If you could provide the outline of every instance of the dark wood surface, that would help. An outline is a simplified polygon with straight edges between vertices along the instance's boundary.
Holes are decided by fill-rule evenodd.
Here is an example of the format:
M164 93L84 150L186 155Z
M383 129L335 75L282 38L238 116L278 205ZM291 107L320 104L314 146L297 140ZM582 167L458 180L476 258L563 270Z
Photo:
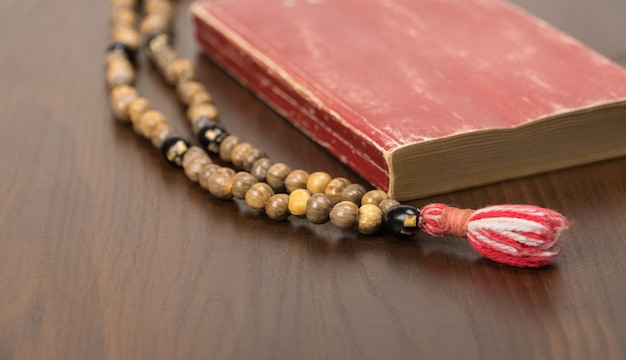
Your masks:
M250 213L242 203L217 201L164 162L148 142L137 138L128 127L116 125L111 117L103 78L102 53L108 41L107 1L46 1L2 0L0 10L0 359L292 359L296 358L483 359L620 359L626 357L626 159L622 158L415 201L414 206L437 200L474 208L494 203L529 203L555 208L573 220L573 229L564 236L564 251L553 266L539 270L525 270L499 266L476 255L469 245L451 238L434 239L423 236L407 243L384 236L362 237L295 219L280 224ZM358 177L309 140L200 54L192 39L186 8L190 1L180 1L176 42L179 52L196 62L200 80L212 91L228 128L266 151L272 158L309 170L321 169L359 182ZM626 66L626 2L614 0L518 1L522 5ZM191 135L182 120L183 110L152 68L141 62L138 89L167 114L180 134Z

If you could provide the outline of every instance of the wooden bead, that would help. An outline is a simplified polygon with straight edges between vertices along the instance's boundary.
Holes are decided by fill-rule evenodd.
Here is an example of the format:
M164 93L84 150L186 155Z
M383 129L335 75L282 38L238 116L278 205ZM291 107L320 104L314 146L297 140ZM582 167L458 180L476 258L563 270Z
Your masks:
M237 136L233 135L229 135L224 139L220 145L219 152L220 159L225 162L231 162L231 155L233 150L235 146L239 144L241 141Z
M122 85L113 88L110 94L109 98L111 107L114 115L116 119L123 121L128 121L129 117L129 106L131 102L137 98L137 94L136 90L132 87L127 85Z
M284 189L284 183L285 179L291 172L290 167L283 163L276 163L269 167L267 174L266 181L275 191L279 191Z
M185 167L191 161L197 158L205 157L209 158L206 154L203 150L203 149L197 146L191 146L186 153L183 159L182 165Z
M193 64L189 59L178 58L169 64L165 70L164 76L169 84L174 85L181 81L189 81L193 80L195 73Z
M201 104L210 104L214 101L213 100L212 96L206 91L197 91L192 95L191 99L190 106Z
M192 121L197 118L202 117L206 117L213 121L217 121L219 114L218 109L212 104L207 103L205 104L200 104L194 105L189 107L187 111L187 116L190 121Z
M164 33L168 31L170 24L170 20L168 16L164 16L161 14L147 14L142 20L140 26L140 32L144 35L148 35L158 33Z
M198 182L200 170L206 165L211 163L210 159L202 149L196 146L192 146L187 152L183 158L182 166L187 177L193 182Z
M113 87L123 85L132 85L135 80L135 73L131 63L127 58L123 57L118 57L111 61L108 66L106 73L107 83L109 87Z
M135 7L137 4L137 0L112 0L111 2L112 6L117 6L130 7Z
M243 168L244 157L247 152L251 149L252 149L252 145L248 143L244 142L238 144L234 146L232 151L231 154L231 161L233 165L237 168Z
M359 208L354 202L350 201L341 201L335 205L332 209L330 213L330 220L333 225L340 229L346 230L351 229L357 224L358 216L358 212Z
M267 158L267 155L262 151L256 148L251 148L250 150L246 151L243 157L243 161L242 165L243 169L247 171L251 171L252 167L256 161L263 158Z
M150 139L153 131L158 125L165 124L167 123L167 119L165 117L161 112L154 110L148 110L142 114L138 122L133 123L133 129L139 134L148 139Z
M177 91L180 98L183 103L187 105L190 104L194 94L200 91L206 92L205 86L196 81L186 81L178 83L177 87ZM167 66L170 64L166 65Z
M360 204L363 196L366 192L366 188L362 185L358 184L352 184L347 186L342 192L341 195L341 201L350 201L356 204Z
M116 9L112 9L111 14L111 22L114 26L117 25L123 25L127 26L132 27L134 26L137 20L137 13L133 9L126 7L121 7Z
M325 189L328 184L332 179L332 177L328 173L324 172L314 172L309 175L307 180L306 187L311 193L324 193Z
M291 214L300 217L302 217L306 215L307 204L309 199L311 195L309 191L303 188L299 189L295 189L289 196L288 208Z
M163 46L163 47L154 51L153 55L154 63L158 66L159 71L164 72L167 67L174 61L178 58L176 52L168 46ZM178 86L177 89L178 92ZM179 94L180 97L180 91Z
M232 180L235 174L233 170L228 168L221 167L211 174L208 181L208 189L211 194L215 197L221 199L231 199L233 194L232 193Z
M256 178L250 174L246 172L238 172L233 178L232 192L234 197L239 199L243 199L247 196L246 194L254 184L258 182Z
M122 50L118 50L120 51L106 51L105 54L104 67L105 71L111 64L112 63L119 60L120 59L124 59L128 60L127 54Z
M315 224L322 224L328 221L330 212L333 206L332 202L328 196L324 194L320 193L316 193L311 196L307 202L306 211L306 218L310 221Z
M261 158L256 161L253 165L250 171L250 174L254 176L258 181L265 181L267 177L268 171L270 167L273 163L270 159L266 158Z
M366 204L359 207L358 218L358 231L362 234L368 235L372 234L376 232L380 229L382 222L383 211L376 205L372 204Z
M267 202L265 207L265 211L269 218L277 221L281 221L287 219L290 214L288 206L290 195L284 194L276 194L270 198Z
M139 33L131 26L120 24L113 26L111 33L111 41L117 41L122 42L130 47L134 50L138 50L140 39Z
M379 203L379 206L383 213L384 213L390 208L395 206L400 205L400 202L396 201L398 200L390 199L385 199Z
M306 171L302 170L294 170L285 178L284 183L286 188L288 192L292 192L298 189L306 189L306 186L309 175Z
M153 35L147 36L146 41L144 45L145 52L149 59L156 63L159 54L163 51L167 51L176 54L171 48L169 44L170 42L169 35L163 33L159 33ZM171 60L171 61L175 60L176 56Z
M160 149L162 145L166 138L172 135L172 130L168 124L164 123L156 126L153 131L150 139L153 145L158 149Z
M201 187L208 190L210 176L221 167L217 164L211 163L210 164L204 165L201 169L198 175L198 181Z
M361 200L361 205L369 204L373 204L377 206L383 201L383 200L388 199L387 193L381 190L371 190L364 194Z
M257 211L263 211L268 200L275 194L269 185L265 183L258 182L251 186L249 190L246 192L245 197L246 204L251 208Z
M144 1L144 8L146 12L146 13L165 14L172 14L173 11L171 3L168 1Z
M333 179L329 182L324 190L324 193L329 196L334 205L335 204L342 200L341 199L341 195L343 191L347 186L352 183L346 178L339 177Z
M150 101L143 97L137 97L129 104L128 111L129 116L130 120L134 123L138 122L141 116L147 111L152 109L152 105Z
M211 120L211 118L204 116L200 116L191 120L192 129L193 133L197 135L201 129L208 125L215 124L215 121Z

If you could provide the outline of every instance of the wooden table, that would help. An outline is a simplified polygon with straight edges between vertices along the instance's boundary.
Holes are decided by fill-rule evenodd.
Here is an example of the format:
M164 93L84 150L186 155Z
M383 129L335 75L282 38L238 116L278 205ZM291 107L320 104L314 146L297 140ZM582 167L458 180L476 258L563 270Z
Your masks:
M563 252L554 265L537 271L503 267L480 257L465 243L450 238L434 239L423 236L407 243L382 236L364 238L326 226L315 226L297 218L281 224L251 213L242 202L218 201L164 162L148 142L137 138L128 127L115 124L109 112L101 56L108 41L107 1L52 1L2 0L0 8L0 359L193 359L197 358L276 359L314 358L461 359L618 359L626 357L626 158L622 158L415 201L416 207L433 200L476 207L492 203L530 203L555 208L573 220L573 230L565 235ZM191 37L190 24L184 10L190 1L180 1L176 42L179 52L196 62L200 80L209 87L230 130L265 150L272 158L310 170L320 169L360 182L359 178L285 121L200 54ZM521 5L542 16L618 62L626 66L626 5L623 1L561 0L518 0ZM139 89L172 119L182 118L183 110L152 67L141 63ZM182 121L174 120L175 129L188 137L191 133Z

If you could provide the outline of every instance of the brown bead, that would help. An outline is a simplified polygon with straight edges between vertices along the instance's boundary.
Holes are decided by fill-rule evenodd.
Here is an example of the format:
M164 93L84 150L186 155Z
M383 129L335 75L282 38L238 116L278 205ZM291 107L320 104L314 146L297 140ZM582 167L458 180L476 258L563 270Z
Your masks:
M211 161L207 154L200 148L196 146L191 146L188 150L183 157L182 166L186 175L190 180L194 182L198 182L199 173L203 166L204 166L212 162Z
M401 204L397 200L391 199L386 199L382 201L378 205L383 213L387 211L390 208Z
M107 51L105 54L104 67L105 71L110 65L110 64L121 59L128 60L125 53L120 51Z
M323 224L329 220L329 215L333 205L331 200L327 195L320 193L316 193L311 196L307 202L306 211L306 218L310 221L315 224Z
M260 159L265 158L268 156L262 151L256 148L251 148L253 149L248 150L244 155L242 166L244 170L249 171L251 170L254 163Z
M237 168L243 168L244 157L248 150L252 149L252 145L248 143L242 142L244 143L239 143L233 147L233 149L231 153L231 161L233 165Z
M160 124L155 127L153 131L150 139L153 145L154 146L158 149L160 149L162 145L166 138L172 135L172 129L168 126L170 125L163 123L165 124Z
M359 208L354 202L350 201L341 201L335 205L332 209L330 213L330 220L333 225L340 229L346 230L351 229L357 224L358 218L358 212Z
M135 7L137 4L137 0L112 0L111 3L114 6L133 7Z
M151 102L147 99L143 97L137 97L129 104L128 108L128 112L130 120L134 123L138 123L141 116L145 112L152 109Z
M213 100L212 96L206 91L197 91L192 95L191 99L190 106L201 104L210 104L214 101Z
M267 174L266 181L275 191L284 190L284 183L285 179L291 172L290 167L283 163L276 163L269 167Z
M208 157L207 155L201 147L197 146L191 146L187 151L183 157L183 167L187 166L187 165L191 160L196 159L202 157Z
M221 168L219 165L213 163L209 163L211 164L204 165L201 169L198 175L198 181L201 187L208 190L210 176L216 171Z
M269 199L266 204L265 209L267 215L270 218L277 221L281 221L287 219L290 214L288 206L289 202L289 195L283 193L281 194L276 194Z
M231 155L233 150L235 146L239 144L241 141L237 136L233 135L229 135L224 139L220 145L219 154L221 160L225 162L232 162Z
M164 72L170 64L178 58L176 52L168 46L164 45L153 52L154 56L154 61L161 72Z
M232 192L234 197L239 199L243 199L246 197L246 193L254 184L258 182L256 178L250 174L246 172L238 172L233 178Z
M146 12L146 13L167 14L171 14L172 12L172 6L170 2L168 1L144 1L144 8Z
M137 97L137 92L133 87L126 85L122 85L113 88L111 92L109 97L110 103L114 116L119 120L124 121L128 121L129 117L128 111L130 103Z
M382 222L383 211L376 205L372 204L366 204L359 207L358 224L358 231L362 234L368 235L372 234L376 232L380 229Z
M222 167L218 169L209 177L208 184L208 189L211 194L215 197L221 199L228 199L232 198L232 180L235 174L232 169Z
M206 92L205 86L196 81L186 81L178 83L177 87L177 91L180 98L183 103L187 105L190 104L194 94L200 91Z
M294 170L285 178L284 183L285 187L288 192L292 192L298 189L306 189L306 186L309 175L306 171L302 170Z
M188 107L187 116L191 122L199 117L206 117L214 121L218 120L219 113L217 109L214 105L210 104L199 104Z
M332 178L327 172L321 172L317 171L319 172L314 172L309 175L307 180L306 187L311 193L324 193L325 188L332 179Z
M113 26L111 33L111 40L124 43L134 50L137 50L139 46L140 37L138 32L131 26L125 25L120 25Z
M270 167L273 163L270 159L266 158L261 158L256 161L253 165L250 171L250 174L254 176L258 181L265 181L267 177L268 171Z
M132 27L134 26L137 20L137 13L132 9L128 7L120 7L111 11L111 22L114 26L117 25L123 25L127 26Z
M109 87L113 87L123 85L132 85L135 80L135 73L132 65L129 60L124 57L120 57L113 60L108 65L106 73L107 83Z
M138 122L133 123L133 129L139 134L148 139L150 139L153 131L158 125L165 124L167 123L167 119L165 117L161 112L154 110L148 110L142 114Z
M364 194L361 200L361 205L369 204L373 204L377 206L383 201L383 200L388 199L387 193L381 190L371 190Z
M299 189L295 189L289 196L289 201L288 208L291 214L295 216L302 217L306 215L307 204L309 199L311 195L309 191L303 188Z
M341 201L350 201L356 204L360 204L363 196L366 192L366 188L362 185L358 184L351 184L344 189L341 194Z
M273 190L271 188L268 184L259 182L252 185L245 195L245 200L247 205L251 208L257 211L263 211L267 202L274 194Z
M141 22L140 27L140 32L144 35L148 35L158 33L164 33L168 31L170 24L170 20L168 16L164 16L160 14L147 14Z
M341 195L343 191L347 186L352 183L346 178L339 177L331 180L328 184L324 190L324 193L329 196L333 204L338 203L341 199Z
M174 85L181 81L189 81L193 80L194 76L194 67L192 62L188 59L178 58L169 64L165 70L164 75L169 84Z

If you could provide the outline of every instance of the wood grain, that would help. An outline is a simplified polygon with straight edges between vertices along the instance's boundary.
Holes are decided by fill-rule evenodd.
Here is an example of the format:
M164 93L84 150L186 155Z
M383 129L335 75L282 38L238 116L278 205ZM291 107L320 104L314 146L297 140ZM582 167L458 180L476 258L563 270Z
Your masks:
M0 204L0 359L149 359L432 358L501 359L552 358L558 359L621 358L626 357L626 285L623 278L626 267L626 162L624 158L487 186L414 202L418 206L434 200L473 207L506 202L530 203L555 208L568 216L574 224L556 264L546 269L529 271L499 266L476 255L470 246L452 238L435 239L422 236L408 243L382 236L364 237L295 219L277 224L250 212L242 202L216 201L198 186L191 185L181 172L166 165L150 143L135 136L130 128L114 124L107 106L101 56L107 42L107 2L3 0L0 5ZM190 1L180 1L176 42L180 53L194 59L201 81L209 87L229 129L264 150L273 158L307 170L321 170L359 182L358 177L297 131L200 54L191 39L189 23L184 10ZM527 1L518 2L626 66L622 1ZM142 62L138 88L172 119L181 119L184 111L152 68ZM177 132L189 136L190 132L182 121L173 121Z

